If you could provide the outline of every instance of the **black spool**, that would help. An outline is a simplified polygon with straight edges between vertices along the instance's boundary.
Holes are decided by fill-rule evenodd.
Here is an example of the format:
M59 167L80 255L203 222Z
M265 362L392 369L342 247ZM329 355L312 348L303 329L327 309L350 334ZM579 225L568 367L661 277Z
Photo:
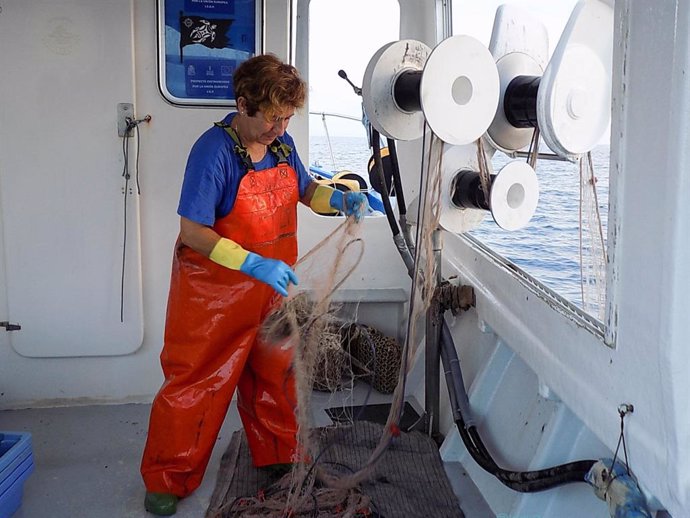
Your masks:
M452 203L459 208L468 208L490 210L489 200L486 199L481 186L481 181L479 172L467 170L463 170L456 175L453 182L452 195ZM496 175L491 175L491 181L492 183Z
M401 73L399 77L395 80L393 91L395 101L402 110L409 112L421 111L420 91L420 87L422 76L422 70L409 70Z
M506 90L504 100L504 111L506 118L511 125L517 128L535 128L538 126L537 117L537 95L541 79L541 76L516 76L509 84Z

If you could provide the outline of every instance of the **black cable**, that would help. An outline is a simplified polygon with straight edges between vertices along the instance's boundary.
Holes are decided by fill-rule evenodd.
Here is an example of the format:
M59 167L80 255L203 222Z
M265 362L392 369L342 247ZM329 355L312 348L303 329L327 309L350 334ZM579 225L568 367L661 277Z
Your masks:
M391 162L394 187L394 191L397 199L399 211L401 216L406 216L406 205L404 197L399 165L395 140L387 137L387 145Z
M129 151L128 138L132 129L136 127L135 123L128 119L126 131L123 136L123 171L122 176L125 180L123 195L123 235L122 258L121 280L120 301L120 321L124 323L124 289L125 281L126 259L127 231L127 195L129 188L129 181L131 177L129 171Z
M127 202L129 187L129 181L131 177L129 170L129 138L132 134L133 129L136 133L137 143L135 159L135 181L138 195L141 194L139 179L139 162L140 136L138 126L141 122L149 122L152 116L148 115L143 119L137 120L126 118L126 129L123 135L123 171L122 176L125 180L123 195L124 199L123 208L123 235L122 258L121 284L120 297L120 321L124 322L124 293L126 262L127 240Z
M446 323L442 317L444 330L441 337L442 357L447 374L447 384L455 418L455 422L462 440L471 456L484 470L493 475L506 486L518 492L533 492L546 490L563 484L575 482L585 482L585 476L597 461L591 460L577 461L535 471L514 471L501 468L494 460L482 440L475 425L466 426L465 418L472 422L470 414L464 417L460 409L463 405L457 404L461 399L467 399L456 350ZM394 239L399 235L399 231L388 196L389 188L386 183L381 160L379 132L372 128L372 141L375 164L382 187L382 198ZM456 362L459 375L458 383L450 373L454 371L449 364ZM469 413L469 401L466 402L465 413ZM426 135L425 130L422 146L424 152ZM402 193L402 188L398 189L396 184L396 194ZM420 233L421 221L416 232ZM424 166L423 152L422 154L422 170ZM391 149L389 140L389 154Z
M394 238L400 234L400 230L395 219L393 210L389 196L389 187L386 182L382 163L380 141L380 134L376 129L372 128L372 139L374 162L375 162L374 166L379 177L379 179L382 189L381 195L385 210L386 216Z
M442 360L447 374L446 378L449 391L452 391L451 400L454 405L455 422L462 440L471 456L484 470L493 475L506 486L516 491L523 492L533 492L546 490L563 484L575 482L585 482L585 476L597 461L589 460L576 461L534 471L513 471L502 468L495 462L482 440L475 425L466 426L465 419L471 422L471 415L463 416L459 402L467 396L462 378L456 380L456 376L449 376L448 372L452 372L451 363L456 361L458 370L459 365L456 349L444 318L442 325L447 329L441 334ZM465 409L466 415L470 411Z

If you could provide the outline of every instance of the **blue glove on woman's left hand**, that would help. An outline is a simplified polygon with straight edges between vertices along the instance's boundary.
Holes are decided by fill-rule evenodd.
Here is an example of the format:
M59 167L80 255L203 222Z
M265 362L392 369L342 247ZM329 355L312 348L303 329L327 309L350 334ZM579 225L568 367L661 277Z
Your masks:
M354 216L356 222L359 222L367 210L368 206L367 198L363 193L357 192L343 192L336 189L333 192L330 199L330 205L332 208L344 213L347 216Z

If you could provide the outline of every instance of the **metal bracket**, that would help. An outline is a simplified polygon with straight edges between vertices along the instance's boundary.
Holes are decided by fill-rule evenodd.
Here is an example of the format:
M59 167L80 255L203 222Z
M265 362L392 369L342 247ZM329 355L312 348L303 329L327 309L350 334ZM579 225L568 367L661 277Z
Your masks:
M6 321L1 321L0 323L0 327L4 327L6 331L16 331L21 330L21 326L18 324L11 324L10 322Z
M129 103L118 103L117 108L117 114L118 136L123 138L126 133L128 138L133 136L131 131L127 134L128 121L134 121L134 108L133 104Z

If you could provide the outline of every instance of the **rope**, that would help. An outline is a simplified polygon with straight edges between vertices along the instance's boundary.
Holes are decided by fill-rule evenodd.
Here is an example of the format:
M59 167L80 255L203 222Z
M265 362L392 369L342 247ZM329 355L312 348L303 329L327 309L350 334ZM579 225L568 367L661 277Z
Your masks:
M479 169L479 173L481 189L483 193L486 204L489 205L490 201L490 192L491 186L490 171L483 143L481 136L476 142L477 148L477 158Z
M620 433L617 445L609 472L614 473L614 468L620 447L622 443L627 474L631 475L627 450L624 432L624 419L628 414L633 413L634 409L633 405L629 404L624 404L619 406L618 412L620 417Z
M327 139L327 141L332 162L332 166L334 171L336 170L336 164L332 147L332 145L327 124L326 119L326 117L325 113L322 113L322 120Z
M539 146L540 130L538 126L535 128L531 139L527 157L527 162L532 168L536 170L536 165L539 154Z
M338 516L358 516L364 508L369 513L373 506L369 499L358 490L359 485L369 479L388 448L401 432L399 425L403 410L406 382L411 360L420 344L415 342L416 328L434 296L435 265L431 235L437 227L440 216L441 171L443 142L432 134L429 142L428 159L421 159L420 198L415 255L415 270L412 281L406 337L403 346L397 384L393 393L390 411L379 442L362 468L344 475L337 475L331 472L326 464L319 462L328 445L319 452L313 452L310 424L310 405L319 340L324 335L332 313L331 298L335 291L354 270L363 257L364 247L362 240L352 235L358 227L352 218L347 219L296 263L295 268L306 269L313 263L314 269L321 277L313 280L318 288L313 297L314 302L306 318L298 318L289 301L283 303L280 314L269 323L268 335L282 329L279 343L283 347L291 345L295 351L294 367L296 388L296 409L298 425L298 462L294 469L260 498L245 498L228 503L217 516L333 516L332 509L339 508ZM334 252L331 268L323 269L324 260L316 261L325 250ZM353 257L351 246L360 243L359 253ZM426 129L422 152L425 157Z

